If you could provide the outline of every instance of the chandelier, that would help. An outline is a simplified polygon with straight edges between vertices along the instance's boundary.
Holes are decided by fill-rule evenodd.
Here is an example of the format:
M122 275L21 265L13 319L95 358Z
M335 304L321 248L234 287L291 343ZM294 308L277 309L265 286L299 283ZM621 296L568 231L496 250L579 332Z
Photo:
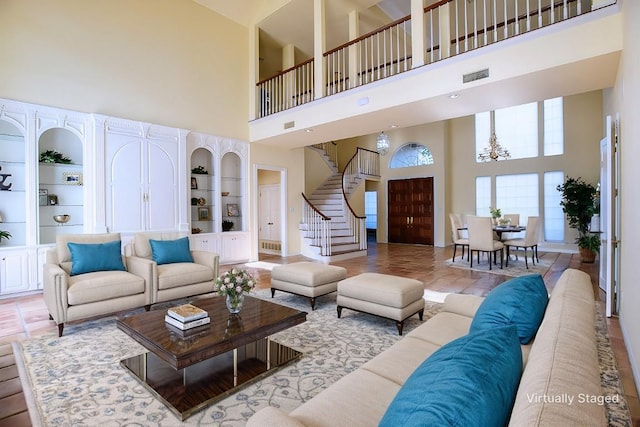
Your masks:
M496 132L493 132L489 140L489 146L484 148L483 152L478 155L478 160L485 162L492 160L497 161L501 157L508 160L511 156L508 150L502 147L497 140Z
M380 155L386 155L389 151L390 144L390 140L388 136L383 132L381 132L378 136L376 142L377 150Z

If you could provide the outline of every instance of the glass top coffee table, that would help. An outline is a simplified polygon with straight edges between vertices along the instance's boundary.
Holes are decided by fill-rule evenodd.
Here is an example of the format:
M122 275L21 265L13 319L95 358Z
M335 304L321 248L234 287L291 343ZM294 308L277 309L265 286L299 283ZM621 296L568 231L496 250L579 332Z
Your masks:
M152 393L182 420L196 412L216 402L300 357L302 353L270 340L270 335L306 321L306 312L247 296L241 312L235 316L228 313L224 296L195 300L192 304L207 311L211 320L211 324L183 332L167 324L164 319L168 309L156 310L118 318L117 327L145 347L149 352L122 360L121 365L127 369Z

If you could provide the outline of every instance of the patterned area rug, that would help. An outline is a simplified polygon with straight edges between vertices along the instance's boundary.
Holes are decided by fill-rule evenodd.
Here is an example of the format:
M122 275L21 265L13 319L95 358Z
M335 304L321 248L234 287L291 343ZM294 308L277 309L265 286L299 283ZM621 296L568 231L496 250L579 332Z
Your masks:
M350 372L356 369L400 339L394 322L345 309L341 320L336 317L335 294L318 298L315 311L309 311L308 299L282 293L271 299L269 290L260 290L251 294L308 312L307 322L274 335L273 339L305 353L301 359L181 422L118 364L121 359L144 353L145 349L116 328L113 317L83 323L66 325L63 338L54 333L13 344L18 366L22 362L21 376L34 426L120 426L124 425L147 426L243 426L248 418L259 409L271 405L289 412ZM441 304L426 302L425 321L440 310ZM405 334L423 323L415 316L405 322Z
M278 341L304 352L304 356L296 362L181 422L118 364L121 359L143 353L144 349L116 328L113 317L67 326L62 339L53 334L14 343L14 351L31 417L34 426L159 426L243 426L253 413L269 405L279 407L286 412L291 411L384 350L400 339L393 322L347 309L340 320L335 316L335 294L319 298L315 311L309 312L307 322L273 336ZM603 317L597 312L596 327L603 396L620 396L620 402L606 404L610 426L631 426L630 416ZM279 292L273 301L308 312L308 299ZM442 309L440 304L427 301L425 321ZM418 327L421 323L416 316L405 322L405 333ZM253 293L257 297L271 299L267 289Z
M486 256L481 257L481 262L477 264L477 256L474 256L474 267L470 269L470 264L466 257L462 259L457 255L454 263L451 258L445 261L445 264L450 267L472 271L516 277L528 274L533 274L537 273L543 276L555 261L559 254L550 252L539 254L539 261L533 265L529 256L528 259L529 269L526 268L522 253L519 253L517 261L512 252L508 267L504 266L501 270L498 260L498 265L493 265L490 271Z

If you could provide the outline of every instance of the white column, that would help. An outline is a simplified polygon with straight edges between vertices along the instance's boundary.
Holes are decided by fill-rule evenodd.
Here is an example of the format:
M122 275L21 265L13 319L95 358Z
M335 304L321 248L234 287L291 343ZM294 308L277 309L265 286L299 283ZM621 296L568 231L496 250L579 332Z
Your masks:
M424 8L424 4L423 0L411 0L411 18L412 40L412 68L416 68L425 64L425 39Z
M258 82L259 70L259 28L255 25L249 25L249 76L248 80L249 88L249 116L252 120L257 118L257 104L259 99L257 91L256 83Z
M315 99L321 98L324 96L326 88L326 79L324 71L324 54L326 45L325 26L325 0L314 0L314 87Z

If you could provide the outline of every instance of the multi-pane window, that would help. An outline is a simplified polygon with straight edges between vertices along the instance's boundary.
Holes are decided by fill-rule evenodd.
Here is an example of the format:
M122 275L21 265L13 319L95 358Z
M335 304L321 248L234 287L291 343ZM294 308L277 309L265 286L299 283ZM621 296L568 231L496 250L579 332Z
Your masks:
M511 159L529 158L538 156L538 108L537 103L530 103L518 106L495 110L495 123L494 127L498 141L504 148L508 149L511 155Z
M365 214L366 218L365 221L365 225L367 229L377 229L377 191L365 191Z
M418 166L434 164L433 157L429 149L422 144L411 142L400 147L394 154L389 165L390 168L400 168Z
M553 241L560 242L564 240L565 223L564 214L560 202L562 198L561 193L557 190L557 186L564 183L564 171L544 172L544 220L545 224L544 231L544 237L546 241Z
M563 97L545 100L543 104L544 108L544 156L560 155L564 154L564 138L563 115Z
M532 103L476 114L475 118L476 146L476 156L487 147L491 133L495 132L499 144L510 152L511 159L532 158L538 157L541 148L544 156L564 155L563 98L553 98L540 103ZM564 182L563 172L545 172L543 178L542 198L543 206L539 206L540 197L539 193L540 173L529 173L525 170L523 174L495 176L494 188L491 176L476 177L476 215L488 216L492 198L492 189L495 190L495 207L500 208L503 214L520 214L520 223L526 224L527 217L543 215L544 237L545 241L563 241L565 223L560 201L560 195L556 187Z
M539 193L538 174L534 173L528 174L502 175L496 177L496 207L501 209L502 214L520 214L520 222L526 224L528 216L539 216Z
M484 150L488 145L492 131L495 131L498 143L509 151L512 159L530 158L538 157L540 145L538 103L533 103L500 109L490 112L479 113L475 115L475 132L476 156ZM546 99L542 104L542 119L541 123L543 131L542 145L545 156L564 154L563 103L562 98Z
M481 177L476 177L476 215L481 216L490 216L491 198L491 177L487 176Z

